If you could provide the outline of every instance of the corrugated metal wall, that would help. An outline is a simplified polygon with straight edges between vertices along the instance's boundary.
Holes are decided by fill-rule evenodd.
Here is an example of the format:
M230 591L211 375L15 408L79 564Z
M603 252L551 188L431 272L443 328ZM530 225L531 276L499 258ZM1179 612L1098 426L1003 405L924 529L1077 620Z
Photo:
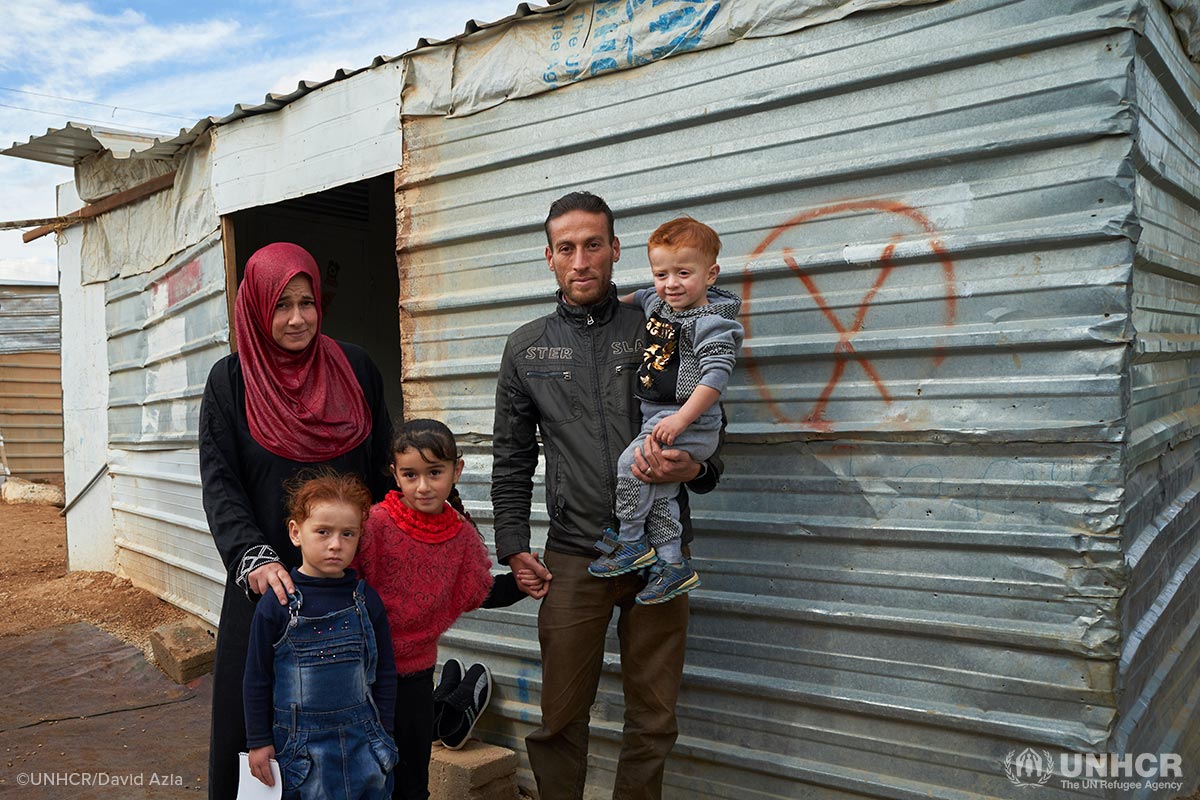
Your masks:
M1193 781L1200 761L1200 735L1196 734L1200 687L1200 477L1197 466L1200 449L1200 284L1200 86L1195 65L1187 61L1166 16L1158 12L1147 16L1132 75L1139 116L1132 154L1136 210L1141 227L1132 274L1133 327L1136 334L1131 370L1123 543L1129 574L1122 614L1123 644L1119 661L1122 690L1115 744L1124 751L1180 753Z
M109 396L110 464L118 562L126 575L144 587L216 625L225 573L212 543L202 507L196 442L200 399L211 364L229 352L224 263L220 237L216 233L153 272L107 282L106 293L110 385Z
M1150 228L1136 251L1137 213L1190 219L1177 192L1162 191L1133 144L1138 108L1153 107L1178 141L1179 167L1193 180L1196 115L1177 85L1157 89L1147 80L1170 29L1156 4L1149 15L1157 40L1134 34L1147 12L1140 2L963 0L859 16L815 29L681 57L459 119L405 119L406 165L399 186L406 414L441 416L470 443L464 491L478 519L487 524L488 454L495 375L506 334L553 307L540 224L551 199L579 187L599 192L616 208L624 255L615 279L624 289L647 283L644 242L656 225L684 211L714 226L723 236L723 284L744 296L748 341L726 401L731 420L726 477L716 493L695 499L696 559L706 585L694 595L679 744L666 776L670 798L1009 797L1019 791L1004 774L1005 754L1019 750L1102 751L1112 746L1121 680L1145 701L1191 711L1197 700L1183 681L1198 646L1167 656L1197 623L1192 579L1153 628L1171 634L1123 651L1120 609L1149 608L1168 588L1126 592L1131 580L1167 586L1195 553L1191 435L1130 437L1195 411L1196 377L1187 359L1151 361L1149 338L1134 351L1131 297L1139 298L1139 330L1162 330L1161 354L1191 347L1195 256L1175 246L1152 249ZM488 657L500 684L492 734L516 747L539 716L535 605L473 615L446 638L446 650ZM609 786L618 749L622 705L614 638L593 717L592 783ZM1160 511L1178 520L1140 568L1126 569L1121 526L1128 515L1147 527ZM1163 718L1144 714L1138 748L1165 749L1183 734ZM1042 796L1086 795L1047 785Z
M60 352L59 302L57 285L0 284L0 354L34 352Z
M0 450L12 475L29 480L45 480L62 484L63 476L62 388L61 383L59 305L57 285L0 285Z

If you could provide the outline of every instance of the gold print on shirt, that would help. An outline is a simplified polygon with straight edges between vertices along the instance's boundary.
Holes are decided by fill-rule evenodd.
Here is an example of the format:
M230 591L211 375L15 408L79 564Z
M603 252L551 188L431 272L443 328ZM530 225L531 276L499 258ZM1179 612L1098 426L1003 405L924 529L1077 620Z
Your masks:
M643 387L650 390L654 382L651 373L664 371L676 351L676 332L674 327L653 317L647 320L646 328L651 338L660 341L650 345L645 349L643 356L643 375L640 380Z

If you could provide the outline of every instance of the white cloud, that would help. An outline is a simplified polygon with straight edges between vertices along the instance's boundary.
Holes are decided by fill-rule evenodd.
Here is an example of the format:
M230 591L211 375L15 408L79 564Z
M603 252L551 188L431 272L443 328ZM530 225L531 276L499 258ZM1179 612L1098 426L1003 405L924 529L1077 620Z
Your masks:
M442 39L461 34L467 20L493 21L513 14L517 0L369 1L336 5L325 0L296 0L262 9L248 3L193 22L167 22L130 10L106 14L84 0L22 0L5 5L5 22L0 27L0 86L108 104L102 107L0 91L0 147L61 126L68 120L174 134L205 115L224 116L237 104L260 104L268 92L290 93L301 80L324 81L339 69L366 67L376 55L397 55L415 47L418 38ZM0 221L55 215L55 185L72 180L70 169L0 157ZM24 245L19 231L1 231L0 236L0 276L17 272L55 275L56 251L52 236ZM182 116L169 118L118 110L117 106Z
M0 221L50 217L56 215L55 186L73 179L70 169L10 158L1 158L0 166ZM53 236L46 237L29 244L22 243L21 231L0 231L0 276L51 279L57 274L57 253Z
M93 10L83 3L72 3L55 0L34 0L9 5L5 29L0 38L0 66L6 73L18 68L32 79L20 88L60 95L90 99L110 80L127 79L139 71L155 65L185 63L201 54L207 56L232 41L250 44L237 21L216 19L194 23L159 25L148 21L144 15L130 10L108 15Z
M57 266L52 254L50 258L38 258L34 257L13 259L0 257L0 284L12 281L34 281L57 282ZM54 245L52 239L47 247L53 255Z

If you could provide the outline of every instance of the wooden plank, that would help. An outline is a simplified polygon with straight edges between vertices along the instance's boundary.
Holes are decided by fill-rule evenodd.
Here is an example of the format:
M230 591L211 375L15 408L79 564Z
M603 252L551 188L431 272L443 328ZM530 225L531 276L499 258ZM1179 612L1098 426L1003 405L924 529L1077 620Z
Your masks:
M62 217L44 218L19 220L0 222L0 230L5 230L27 228L38 226L49 226L61 223L68 218Z
M225 266L226 284L227 313L230 349L233 354L237 352L235 320L235 312L236 294L238 285L237 276L237 261L233 221L230 215L221 216L221 233Z
M176 170L126 190L113 194L70 214L60 217L55 224L41 226L22 235L23 242L28 243L58 230L123 206L172 187L176 176Z

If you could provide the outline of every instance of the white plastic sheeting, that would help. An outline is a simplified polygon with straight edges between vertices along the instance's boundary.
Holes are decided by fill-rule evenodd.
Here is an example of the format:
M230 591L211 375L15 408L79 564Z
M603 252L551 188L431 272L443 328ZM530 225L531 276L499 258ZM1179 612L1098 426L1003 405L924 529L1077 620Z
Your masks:
M111 151L103 150L82 159L74 165L76 191L83 201L93 203L166 174L177 169L172 158L120 158Z
M177 254L196 244L217 231L219 220L212 196L211 151L209 137L203 137L175 158L176 178L172 187L94 218L82 226L82 246L83 282L88 283L141 274L162 266ZM94 189L112 182L111 168L93 178L84 180L83 185Z
M775 36L834 21L860 11L930 3L936 0L714 0L631 0L596 0L564 4L560 9L516 19L512 24L490 27L448 45L417 50L403 56L406 63L403 114L466 116L512 99L539 94L603 74L633 68L678 54L731 44L739 39Z
M223 215L239 210L278 202L398 170L403 159L399 111L402 71L400 63L391 63L358 74L356 81L336 81L313 91L275 113L246 117L216 129L212 160L213 195L217 211Z

